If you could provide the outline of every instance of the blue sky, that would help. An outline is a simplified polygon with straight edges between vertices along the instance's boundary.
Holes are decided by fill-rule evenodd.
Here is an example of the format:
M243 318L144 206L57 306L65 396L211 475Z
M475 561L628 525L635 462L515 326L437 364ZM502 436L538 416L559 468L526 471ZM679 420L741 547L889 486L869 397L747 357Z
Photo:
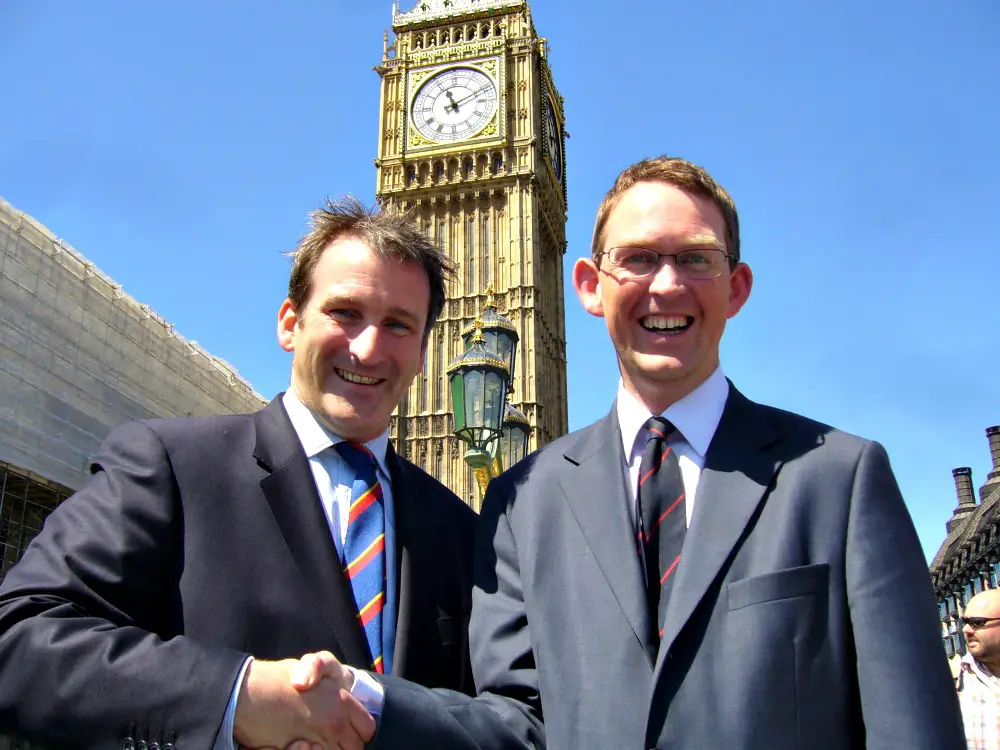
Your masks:
M536 0L532 6L536 29L550 40L550 59L567 114L568 250L563 269L587 251L595 208L618 171L641 157L667 152L702 163L732 192L740 209L744 257L756 273L752 298L728 329L722 352L725 371L746 395L881 441L887 447L928 556L934 554L956 501L950 469L970 465L977 488L991 467L984 428L1000 423L996 203L1000 190L999 5L993 0L845 0L836 3L732 0L599 2ZM13 2L0 3L0 70L5 71L0 110L0 195L43 222L188 337L231 363L265 396L284 388L290 361L274 340L275 314L286 288L288 251L305 228L305 215L327 195L349 193L373 202L379 86L376 72L392 1L300 0L280 4L256 0ZM573 295L567 298L570 427L582 427L608 410L618 376L602 322L586 315Z

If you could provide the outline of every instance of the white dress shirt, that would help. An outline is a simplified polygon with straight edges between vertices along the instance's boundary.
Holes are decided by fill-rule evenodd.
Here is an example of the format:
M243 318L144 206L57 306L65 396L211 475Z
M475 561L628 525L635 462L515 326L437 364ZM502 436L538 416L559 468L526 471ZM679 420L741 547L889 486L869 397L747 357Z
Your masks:
M685 492L686 523L690 526L694 506L697 498L696 490L707 451L721 419L729 393L729 384L722 370L720 366L701 385L669 407L660 415L653 415L647 407L625 388L624 383L620 380L617 402L617 414L622 436L623 459L629 476L630 510L633 523L637 525L637 487L641 457L649 435L643 424L652 416L661 416L670 421L677 429L668 440L668 444L677 454Z
M307 457L333 541L342 560L345 547L354 471L333 447L344 439L325 427L289 387L282 397L282 403ZM364 444L376 458L376 472L382 489L385 529L386 583L382 639L384 672L391 675L394 651L396 619L396 555L393 501L390 475L386 463L388 436L388 430ZM247 668L252 660L251 656L245 663L236 681L213 750L236 750L233 734L235 710L239 693ZM381 710L382 688L364 672L352 670L357 680L351 692L370 710Z
M328 450L344 439L325 427L299 399L291 387L284 394L282 401L294 429L302 445L308 459L332 537L342 560L345 546L354 472L337 450ZM364 444L376 458L377 474L382 490L385 525L386 585L382 641L385 674L391 674L395 633L396 612L395 561L396 556L393 497L389 472L385 462L388 444L388 430Z

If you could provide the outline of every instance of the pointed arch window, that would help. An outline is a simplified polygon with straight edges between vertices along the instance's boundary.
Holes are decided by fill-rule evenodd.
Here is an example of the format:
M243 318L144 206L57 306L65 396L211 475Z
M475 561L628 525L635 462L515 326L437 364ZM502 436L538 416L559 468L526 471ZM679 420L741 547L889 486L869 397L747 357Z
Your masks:
M436 333L436 341L435 364L434 374L436 386L435 399L435 411L441 411L444 407L444 401L443 396L445 388L444 357L444 325L442 325Z
M475 288L475 244L474 240L475 236L475 226L473 218L468 218L466 230L467 278L467 293L471 293Z
M419 408L419 413L426 413L428 409L428 377L426 363L420 377Z
M482 220L482 237L483 259L483 285L487 287L490 283L490 236L489 217L487 213Z

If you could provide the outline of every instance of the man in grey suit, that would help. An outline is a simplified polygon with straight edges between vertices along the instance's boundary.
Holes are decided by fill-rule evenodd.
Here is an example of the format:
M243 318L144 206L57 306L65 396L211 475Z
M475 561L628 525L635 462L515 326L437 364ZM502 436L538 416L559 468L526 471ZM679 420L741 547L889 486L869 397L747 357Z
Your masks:
M479 696L475 701L380 677L381 695L366 706L380 714L373 747L554 748L559 750L667 748L689 750L877 749L942 750L964 748L961 720L938 629L931 587L920 546L882 446L808 419L749 401L727 379L720 368L719 347L726 323L749 299L753 274L740 257L737 211L730 196L704 169L680 159L663 157L632 165L619 176L598 210L591 257L576 262L573 283L587 312L604 319L618 355L622 383L608 416L543 448L492 482L482 512L470 635L473 669ZM325 674L338 676L337 665L324 661Z

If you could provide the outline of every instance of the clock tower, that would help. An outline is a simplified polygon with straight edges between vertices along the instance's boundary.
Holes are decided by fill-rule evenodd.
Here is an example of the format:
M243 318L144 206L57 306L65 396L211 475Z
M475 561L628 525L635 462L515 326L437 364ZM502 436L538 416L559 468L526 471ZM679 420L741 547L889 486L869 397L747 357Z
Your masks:
M483 310L489 296L514 324L520 338L510 401L527 416L532 428L529 451L567 432L566 355L562 259L565 252L566 208L563 101L553 83L546 40L537 35L526 0L419 0L410 11L393 8L393 44L386 33L381 64L375 68L382 80L377 171L377 198L385 210L413 211L425 234L442 247L458 268L442 316L429 338L425 365L398 409L389 430L398 450L476 507L478 493L471 469L462 461L465 447L454 435L446 368L464 349L461 334Z

